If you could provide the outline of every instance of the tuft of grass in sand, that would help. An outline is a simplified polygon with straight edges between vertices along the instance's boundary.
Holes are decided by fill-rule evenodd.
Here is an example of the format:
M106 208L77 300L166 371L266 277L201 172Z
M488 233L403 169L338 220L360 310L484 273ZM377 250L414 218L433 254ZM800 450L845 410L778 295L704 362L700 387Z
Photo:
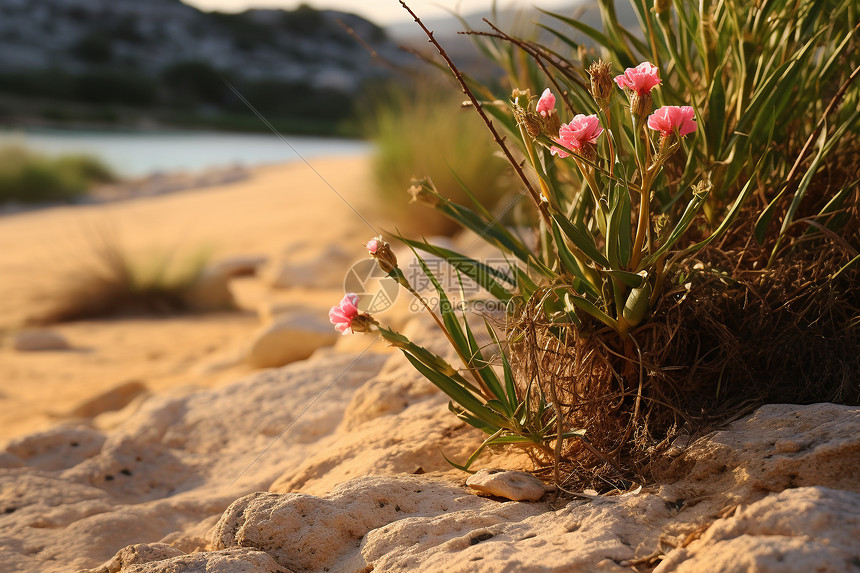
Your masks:
M124 315L172 314L191 310L189 295L200 280L210 257L208 251L201 249L180 257L173 251L151 251L142 254L129 252L118 242L101 235L93 247L91 261L63 274L59 287L48 293L49 302L45 311L33 319L34 323L43 324Z
M96 158L85 155L66 155L55 157L48 157L19 146L11 145L0 148L0 203L13 201L30 203L73 200L84 196L93 184L111 182L116 178L109 168Z

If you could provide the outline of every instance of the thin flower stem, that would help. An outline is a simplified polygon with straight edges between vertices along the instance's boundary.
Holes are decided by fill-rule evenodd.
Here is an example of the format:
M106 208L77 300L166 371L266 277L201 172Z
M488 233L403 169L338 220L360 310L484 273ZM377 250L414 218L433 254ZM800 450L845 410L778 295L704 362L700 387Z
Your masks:
M642 257L645 239L648 231L650 216L650 181L643 180L643 187L640 193L640 208L636 235L631 256L630 269L635 271ZM646 178L650 179L650 175L646 175Z
M429 42L434 46L446 63L465 94L469 99L477 112L482 119L506 157L525 186L543 218L549 223L549 215L545 207L541 209L541 198L524 172L505 144L503 139L498 133L493 124L484 111L480 102L469 87L458 68L449 57L447 53L434 37L434 33L428 29L420 18L409 7L404 0L400 0L400 4L412 16L414 20L421 28L427 37Z
M644 126L640 125L638 121L634 119L634 124L635 128L634 139L636 143L636 159L639 170L642 177L642 183L640 189L640 204L638 221L636 234L632 251L629 268L635 271L642 257L644 244L646 237L649 233L650 211L650 189L654 178L660 166L659 162L646 169L639 157L639 144L640 130L644 130ZM647 140L647 132L645 136Z
M606 139L608 143L609 153L609 174L610 178L614 178L615 153L613 141L611 125L611 112L608 106L602 110L604 112L606 119L606 129L608 133Z
M630 189L639 192L641 187L631 182L628 182L614 175L594 162L579 155L579 160L593 168L617 183L623 184ZM554 146L565 151L572 156L577 154L576 150L571 149L558 140L554 140L542 135L535 140L541 145L548 149Z
M571 114L575 113L574 107L568 99L565 92L543 62L542 55L535 47L525 42L510 36L502 31L486 18L482 20L495 31L498 35L489 35L509 42L518 47L530 56L541 69L558 92L563 101L568 108ZM549 57L546 59L551 61Z
M521 123L518 126L522 140L527 151L531 164L537 175L542 195L550 204L554 209L559 209L555 195L550 189L544 179L538 165L532 140Z

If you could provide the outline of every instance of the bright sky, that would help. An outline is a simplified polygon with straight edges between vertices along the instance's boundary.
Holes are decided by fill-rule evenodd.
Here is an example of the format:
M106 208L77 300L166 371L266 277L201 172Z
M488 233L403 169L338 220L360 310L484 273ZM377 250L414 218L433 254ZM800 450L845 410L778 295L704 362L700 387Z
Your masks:
M408 20L409 16L396 0L182 0L203 10L240 11L250 8L274 8L293 9L303 3L318 9L334 9L357 14L365 17L377 24L384 25L395 22ZM490 8L493 0L407 0L408 5L422 18L428 18L448 15L446 9L458 11L464 14ZM573 0L498 0L498 7L523 7L534 6L546 9L551 9L571 4Z

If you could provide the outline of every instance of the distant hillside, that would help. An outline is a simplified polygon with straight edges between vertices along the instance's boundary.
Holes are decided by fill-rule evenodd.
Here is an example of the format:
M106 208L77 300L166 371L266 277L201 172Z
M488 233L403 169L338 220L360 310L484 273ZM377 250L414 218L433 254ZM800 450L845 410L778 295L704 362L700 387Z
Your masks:
M463 12L460 16L469 28L479 31L492 31L484 21L485 18L508 33L528 39L536 38L550 45L560 43L552 34L539 28L539 24L553 28L567 35L573 40L587 46L592 44L591 40L583 34L532 7L528 2L523 7L503 9L494 13L489 10L474 12ZM431 18L423 21L456 62L477 75L486 71L487 62L474 46L471 36L460 34L464 27L460 19L453 15L449 17ZM568 6L552 9L554 13L577 20L598 30L602 29L599 7L595 0L571 0ZM386 31L394 41L422 50L428 50L427 39L415 23L410 21L389 26ZM629 2L618 2L616 8L620 24L638 33L638 20ZM559 53L572 55L569 46L559 45Z
M244 113L244 107L221 80L227 78L264 113L309 122L336 121L348 116L354 96L366 83L387 76L387 70L373 64L371 57L342 27L342 22L389 60L400 61L407 59L381 28L357 16L333 11L319 11L303 6L293 11L253 10L238 14L204 13L177 0L0 0L0 117L9 120L45 112L75 116L108 111L120 116L120 121L134 110L149 109L156 118L201 118Z

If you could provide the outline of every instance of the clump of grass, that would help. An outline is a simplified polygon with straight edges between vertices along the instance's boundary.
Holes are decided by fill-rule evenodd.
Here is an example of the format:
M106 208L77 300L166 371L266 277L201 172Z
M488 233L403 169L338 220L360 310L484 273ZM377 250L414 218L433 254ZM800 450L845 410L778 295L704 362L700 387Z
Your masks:
M515 183L509 176L510 167L487 146L485 128L471 110L461 108L462 99L432 84L424 83L410 88L392 89L377 98L366 128L376 146L373 170L380 202L397 223L414 235L450 234L459 228L457 224L423 205L410 204L407 191L413 178L431 178L442 195L458 203L469 202L464 186L484 205L491 209L516 189Z
M193 306L189 296L201 278L209 259L209 253L202 249L179 258L174 250L152 251L142 254L132 253L118 242L101 235L94 244L91 261L64 273L59 286L45 297L51 301L44 312L33 319L34 323L44 324L125 315L172 314L191 310Z
M96 184L114 181L115 177L111 170L96 158L86 155L65 155L54 157L45 156L19 146L11 145L0 148L0 203L14 201L28 203L75 200L85 195L90 187Z

